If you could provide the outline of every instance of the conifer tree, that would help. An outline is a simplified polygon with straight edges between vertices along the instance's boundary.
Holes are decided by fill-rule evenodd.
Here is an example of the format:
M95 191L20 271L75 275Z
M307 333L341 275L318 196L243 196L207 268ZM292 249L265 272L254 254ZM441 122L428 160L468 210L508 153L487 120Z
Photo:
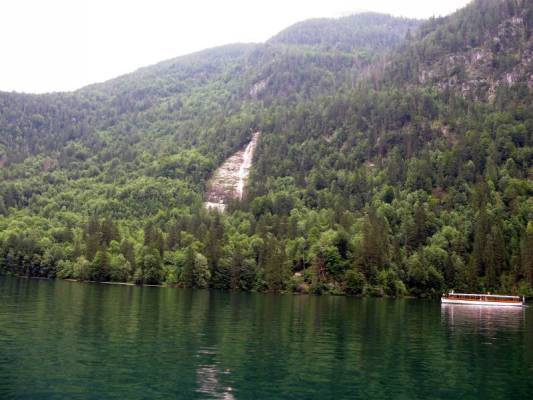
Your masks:
M106 250L99 250L96 254L92 262L92 278L97 281L105 281L109 280L110 267L109 260L109 256Z
M87 226L86 233L86 256L87 260L92 261L97 253L101 247L101 242L102 234L100 228L100 224L97 216L94 213L90 218Z
M183 282L186 287L193 287L195 282L194 281L194 274L196 259L196 255L193 246L188 246L185 252L184 268L183 273Z
M374 282L378 271L386 267L389 261L389 255L390 245L388 236L386 220L378 215L376 210L371 207L368 211L363 227L363 236L361 252L362 270L369 282Z
M106 247L114 240L118 242L120 241L120 235L118 229L114 223L111 218L106 218L102 221L101 228L101 239L102 245Z
M524 232L521 243L521 261L523 274L527 277L530 287L533 287L533 222L529 221Z

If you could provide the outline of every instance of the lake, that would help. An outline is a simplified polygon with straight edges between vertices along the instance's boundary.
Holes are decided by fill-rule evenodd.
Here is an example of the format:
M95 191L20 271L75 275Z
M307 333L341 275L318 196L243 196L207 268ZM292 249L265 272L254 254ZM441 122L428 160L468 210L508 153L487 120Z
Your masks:
M533 397L533 313L531 308L504 310L460 305L444 307L436 300L351 298L220 292L216 291L122 286L0 277L0 399L35 399L349 399L528 399Z

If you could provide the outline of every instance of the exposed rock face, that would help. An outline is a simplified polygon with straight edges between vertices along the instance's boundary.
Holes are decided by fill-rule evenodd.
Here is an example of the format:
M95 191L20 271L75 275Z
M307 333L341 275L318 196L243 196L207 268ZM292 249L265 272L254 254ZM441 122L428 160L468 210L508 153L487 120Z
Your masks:
M514 16L503 21L499 24L495 32L486 34L485 40L478 46L451 54L445 54L429 63L422 64L418 72L417 84L432 84L441 90L451 89L466 97L477 99L493 99L497 88L502 85L511 86L521 83L533 89L533 72L530 67L533 59L533 36L526 40L526 22L522 16Z
M264 91L264 90L267 86L268 80L266 79L264 79L254 84L252 88L250 90L249 95L254 98L257 98L260 93Z
M260 131L253 134L251 141L247 144L245 148L240 150L226 160L215 172L209 184L206 199L205 205L207 209L215 208L223 212L229 200L234 199L242 199L244 196L255 149L260 136Z

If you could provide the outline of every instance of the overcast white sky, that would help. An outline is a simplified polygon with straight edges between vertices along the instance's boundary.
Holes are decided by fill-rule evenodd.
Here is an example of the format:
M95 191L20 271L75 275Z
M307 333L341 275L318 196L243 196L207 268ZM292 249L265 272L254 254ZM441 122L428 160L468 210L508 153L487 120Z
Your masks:
M313 17L333 17L361 11L375 11L401 16L421 18L448 14L467 4L467 0L225 0L0 0L0 90L40 93L44 92L73 90L91 83L103 81L153 63L206 48L234 42L261 42L293 23Z

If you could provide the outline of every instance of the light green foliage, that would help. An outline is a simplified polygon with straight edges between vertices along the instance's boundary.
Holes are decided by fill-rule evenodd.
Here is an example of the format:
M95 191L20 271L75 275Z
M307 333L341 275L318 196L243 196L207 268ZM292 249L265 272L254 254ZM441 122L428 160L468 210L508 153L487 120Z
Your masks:
M198 288L207 288L210 282L211 274L208 268L207 261L206 257L199 253L196 253L195 261L194 266L193 272L194 282L194 286Z

